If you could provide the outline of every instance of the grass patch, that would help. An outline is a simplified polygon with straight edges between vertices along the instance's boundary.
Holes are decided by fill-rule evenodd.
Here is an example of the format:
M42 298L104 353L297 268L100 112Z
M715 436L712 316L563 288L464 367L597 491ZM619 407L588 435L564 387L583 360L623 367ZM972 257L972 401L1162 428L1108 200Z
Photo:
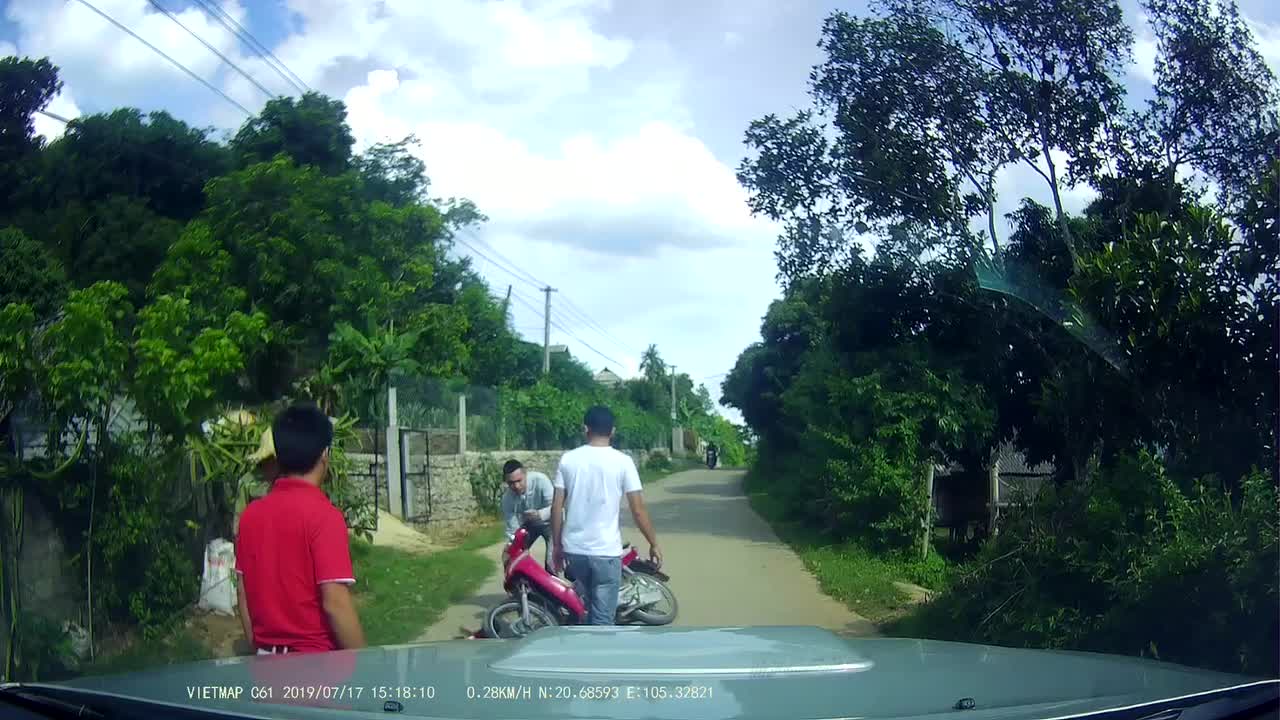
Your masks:
M483 549L503 541L505 537L505 528L501 520L487 519L484 524L472 530L458 545L458 549L473 551Z
M368 644L372 646L411 643L428 627L438 619L449 606L473 593L493 569L495 561L477 554L474 550L492 543L492 531L486 529L456 548L423 555L389 547L375 546L357 538L351 542L351 551L357 582L355 589L358 610Z
M80 675L99 675L125 673L151 669L165 665L209 659L211 650L187 628L179 627L162 636L150 639L139 638L124 650L109 656L100 656L92 663L87 662L82 665Z
M503 540L502 524L487 518L478 524L467 527L454 537L456 547L429 554L412 553L396 548L372 545L361 539L353 538L350 545L357 581L354 589L359 614L369 646L410 643L440 617L449 605L468 596L475 591L495 565L494 560L474 552ZM124 649L83 664L78 675L98 675L134 672L168 665L209 659L216 654L191 627L181 625L155 638L138 637Z
M878 624L890 623L899 620L917 607L908 594L894 585L894 581L907 581L935 591L945 588L950 570L948 563L938 552L932 552L927 560L910 559L873 553L852 542L833 542L799 521L790 518L785 506L779 499L764 492L755 471L749 473L744 484L752 508L771 525L780 538L797 553L805 566L816 578L824 592L842 602L860 615Z

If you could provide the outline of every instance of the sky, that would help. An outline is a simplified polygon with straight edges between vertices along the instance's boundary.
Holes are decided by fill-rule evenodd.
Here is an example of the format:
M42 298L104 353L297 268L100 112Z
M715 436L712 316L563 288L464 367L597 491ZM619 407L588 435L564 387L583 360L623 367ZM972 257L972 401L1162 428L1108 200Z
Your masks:
M596 371L605 366L626 377L637 372L640 352L652 342L668 361L719 396L719 385L744 347L759 339L759 324L770 302L781 295L773 252L779 227L750 213L734 172L744 157L743 133L750 121L768 113L786 114L807 106L807 72L820 58L816 45L822 20L834 9L865 13L866 2L723 0L625 2L621 0L203 0L218 5L272 51L306 86L346 102L357 150L416 134L435 197L469 197L491 219L460 238L459 253L471 255L497 295L513 286L513 324L528 339L542 341L544 286L552 286L552 344L563 344ZM60 68L65 88L48 109L67 118L124 106L163 110L222 135L233 134L246 114L77 0L7 0L0 15L0 53L50 57ZM193 0L88 0L96 7L168 54L252 112L260 109L269 97L153 6L160 5L274 95L299 92ZM1271 66L1280 69L1280 5L1264 0L1240 1ZM1154 48L1135 5L1126 3L1138 36L1128 83L1135 96L1149 91ZM1029 168L1008 170L1000 179L1006 211L1038 180ZM1091 196L1087 188L1066 193L1067 209L1081 209ZM37 131L51 137L60 132L60 123L37 115Z

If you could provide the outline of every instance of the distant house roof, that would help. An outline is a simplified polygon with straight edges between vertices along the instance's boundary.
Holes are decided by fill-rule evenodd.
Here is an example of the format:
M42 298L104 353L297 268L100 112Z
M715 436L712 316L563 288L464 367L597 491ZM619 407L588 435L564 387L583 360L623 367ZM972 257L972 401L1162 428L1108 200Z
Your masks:
M594 375L594 378L597 383L608 387L614 387L618 385L622 382L621 378L606 367Z
M1046 462L1034 465L1030 464L1023 453L1010 443L1006 442L1000 445L995 453L999 463L999 472L1002 477L1039 477L1052 475L1055 471L1053 464ZM963 472L963 466L956 462L950 462L945 465L940 464L935 466L935 473L937 477L944 477Z
M1008 442L1001 444L997 453L1001 475L1026 476L1041 476L1052 475L1055 470L1054 466L1047 462L1032 466L1027 460L1024 454Z

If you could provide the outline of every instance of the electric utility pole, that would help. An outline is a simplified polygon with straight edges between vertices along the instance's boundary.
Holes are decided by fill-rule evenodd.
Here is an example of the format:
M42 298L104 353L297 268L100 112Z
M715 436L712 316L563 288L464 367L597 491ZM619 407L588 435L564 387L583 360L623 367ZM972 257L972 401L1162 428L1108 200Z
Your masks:
M550 361L550 345L551 311L551 293L557 290L548 286L542 289L546 296L545 302L544 321L544 341L543 364L542 371L544 375L549 373Z
M672 432L672 457L683 457L683 434L678 424L677 406L676 399L676 366L671 364L671 401L672 405L671 410Z
M671 364L671 419L674 425L677 419L676 386L676 366Z

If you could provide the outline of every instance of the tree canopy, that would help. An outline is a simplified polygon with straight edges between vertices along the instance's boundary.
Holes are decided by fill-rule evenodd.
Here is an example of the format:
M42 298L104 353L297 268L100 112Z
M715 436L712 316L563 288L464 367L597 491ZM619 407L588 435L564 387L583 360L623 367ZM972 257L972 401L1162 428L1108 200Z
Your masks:
M863 17L836 11L821 27L822 58L810 76L811 109L755 120L744 135L751 153L738 171L755 212L783 223L777 253L785 293L763 317L760 341L746 348L722 385L722 402L738 408L759 440L761 475L792 515L835 538L893 553L928 551L935 510L927 501L930 466L981 490L1000 444L1008 443L1031 464L1050 463L1054 476L1035 499L982 517L973 572L930 607L934 626L915 630L946 638L1134 653L1272 674L1280 664L1273 642L1260 643L1251 627L1276 632L1276 428L1280 426L1276 335L1280 272L1276 254L1278 86L1234 4L1202 0L1145 1L1158 50L1152 99L1133 103L1123 91L1132 35L1115 0L983 3L960 0L883 0ZM1015 166L1030 168L1046 192L998 182ZM1094 198L1082 212L1068 212L1061 199L1067 189L1087 190ZM1018 209L997 219L998 191L1013 196ZM1186 634L1187 621L1208 616L1216 621ZM1204 533L1234 539L1209 550Z

